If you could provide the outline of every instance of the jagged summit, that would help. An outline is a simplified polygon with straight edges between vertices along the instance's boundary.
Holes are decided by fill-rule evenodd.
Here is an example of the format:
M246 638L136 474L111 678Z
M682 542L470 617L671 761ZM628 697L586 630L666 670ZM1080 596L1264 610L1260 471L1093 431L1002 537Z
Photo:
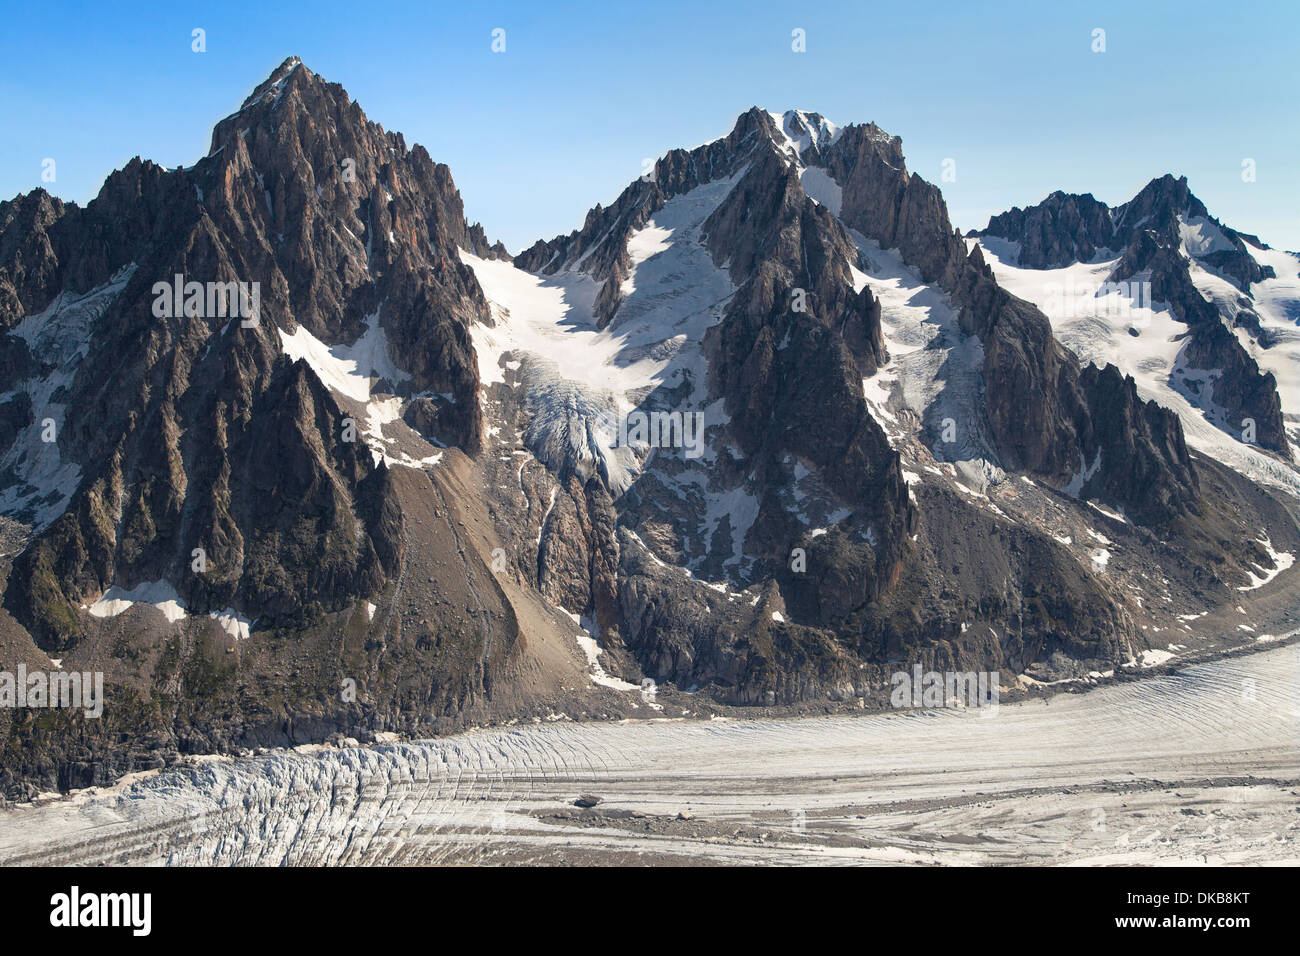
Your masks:
M1102 250L1118 250L1131 241L1137 231L1167 231L1180 221L1208 220L1223 238L1215 240L1220 250L1234 244L1237 237L1257 249L1270 249L1254 235L1236 232L1212 217L1203 202L1192 193L1186 177L1166 174L1153 178L1130 201L1111 208L1090 193L1073 194L1055 190L1040 203L1026 208L1016 207L992 217L985 229L969 231L970 237L993 236L1021 242L1020 264L1033 268L1059 267L1077 259L1086 261ZM1194 251L1199 255L1210 250L1200 249Z
M785 140L785 149L793 151L796 158L801 158L808 152L810 160L816 158L837 139L840 132L838 127L817 113L797 110L788 110L781 114L771 113L772 117Z
M1167 313L1188 328L1178 336L1179 346L1160 360L1165 370L1161 385L1192 404L1214 427L1248 445L1256 443L1288 460L1292 459L1278 383L1291 377L1290 362L1272 347L1289 339L1291 325L1286 304L1271 318L1268 303L1283 295L1290 299L1286 275L1279 280L1278 268L1293 270L1289 256L1277 254L1255 236L1237 232L1216 219L1191 189L1186 178L1167 174L1154 178L1131 200L1112 209L1092 196L1053 192L1041 204L996 215L975 237L1005 241L1009 246L994 248L1001 269L1060 270L1086 266L1098 270L1107 286L1136 292L1142 324L1151 310ZM1133 325L1131 336L1141 338L1143 330ZM1031 296L1035 285L1023 286ZM1234 455L1248 452L1227 448Z
M1036 521L1021 512L1027 482L1176 538L1205 521L1215 529L1215 549L1235 548L1223 515L1203 497L1201 472L1186 448L1178 417L1138 394L1135 381L1114 368L1083 364L1055 340L1047 316L1000 287L977 245L969 249L950 222L939 190L906 169L900 140L872 125L836 127L814 113L743 112L728 135L692 150L671 150L608 206L593 206L580 230L536 244L514 260L528 280L475 266L493 308L512 315L527 307L514 286L530 280L589 307L558 314L553 322L594 329L615 370L660 352L672 356L665 369L619 396L629 407L678 411L703 403L707 467L675 464L661 452L620 464L613 524L638 530L619 553L643 554L735 588L772 580L782 596L786 620L808 629L862 634L867 642L908 630L898 616L945 599L930 590L950 572L928 575L919 570L952 545L932 539L939 513L964 512L963 494L996 495L1000 515L1016 489L1018 525L1027 534ZM676 681L702 676L691 660L678 662L667 636L688 633L696 656L744 659L727 638L702 630L692 598L675 607L638 608L635 619L611 617L595 580L574 569L596 565L589 540L585 559L545 528L539 540L543 580L560 580L576 614L591 594L602 639L662 662ZM521 365L518 385L506 374L503 396L517 388L532 416L525 442L547 438L539 455L590 486L590 473L554 450L592 448L571 438L600 434L599 362L568 390L556 386L567 374L520 334L509 349L495 335L496 364ZM982 537L973 547L988 566L1015 565L1014 579L1071 577L1047 543L1034 571ZM1093 594L1098 617L1075 620L1074 633L1107 634L1129 612ZM784 571L792 536L825 573L812 578ZM627 569L634 594L651 587L648 564ZM590 513L591 499L569 492L576 514ZM705 311L707 327L674 324ZM1086 585L1056 581L1048 588L1089 591ZM621 572L613 587L627 594Z
M214 129L211 154L182 170L133 159L82 210L37 192L0 205L0 511L20 541L4 573L0 640L32 660L74 655L144 701L106 735L153 735L198 751L282 738L286 721L310 736L378 727L428 735L468 723L560 712L631 714L646 676L695 713L704 699L758 706L869 697L900 658L941 669L999 669L1060 681L1126 666L1199 609L1233 605L1300 542L1271 491L1187 446L1183 416L1151 400L1140 370L1080 358L1043 311L1006 283L994 246L959 236L938 188L907 169L900 140L871 125L836 125L813 111L747 109L723 138L669 152L610 205L591 208L581 228L510 257L467 220L449 168L368 119L342 88L288 58ZM1132 278L1181 255L1229 271L1232 234L1202 216L1173 180L1125 208L1129 248L1114 249L1115 215L1101 204L1053 193L1052 210L1007 215L1001 241L1063 219L1048 253L1110 248ZM209 307L208 288L258 284L257 321ZM355 675L365 695L340 702L339 680Z
M999 290L978 249L968 250L949 220L939 189L907 172L899 140L873 125L836 127L817 114L793 111L778 115L754 107L741 115L728 136L691 151L672 150L657 163L650 180L631 184L611 207L593 207L580 231L532 246L516 259L521 268L549 276L578 271L599 283L594 312L602 326L613 322L625 298L633 265L628 245L664 205L705 185L740 178L731 188L729 199L700 227L715 264L727 263L733 283L758 282L754 270L771 255L784 262L786 288L813 289L820 297L816 312L832 320L846 307L843 287L859 292L846 270L864 266L858 237L900 252L904 264L962 305L961 330L983 341L986 406L969 438L977 458L1041 475L1060 487L1069 483L1081 457L1093 461L1098 427L1072 390L1049 387L1055 375L1074 375L1072 360L1060 364L1047 319ZM1097 478L1127 508L1157 522L1182 512L1194 497L1195 479L1175 436L1138 449L1167 461L1170 486L1148 485L1139 491L1116 476ZM870 321L863 330L849 323L861 369L869 374L885 360L887 350ZM829 287L818 271L846 269ZM783 294L778 287L764 294L762 309ZM1027 407L1039 409L1030 420L1014 410ZM1170 423L1155 418L1157 432L1170 429ZM814 259L811 248L826 250Z
M241 111L253 104L283 92L291 74L301 69L304 78L310 78L316 75L305 66L298 56L289 56L244 100L241 106Z
M0 213L7 226L0 247L27 248L0 268L0 288L14 315L67 326L67 295L93 296L95 306L78 309L80 350L51 373L51 363L68 352L36 332L11 344L3 392L20 395L15 422L39 422L58 407L58 455L66 476L53 498L40 443L15 445L4 459L12 514L34 521L37 538L21 558L6 600L44 640L66 645L85 629L67 616L109 589L165 579L190 611L230 609L264 623L300 618L311 607L336 608L380 588L396 556L376 510L391 492L379 476L389 464L431 458L439 443L477 449L481 419L472 401L479 379L465 327L488 317L482 293L457 258L462 247L493 256L480 228L468 226L449 170L369 121L340 85L327 83L292 59L281 65L239 112L216 124L213 154L189 169L168 170L136 159L110 177L86 210L37 202L38 209ZM187 283L256 287L258 314L251 328L232 323L228 309L209 314L214 299L160 321L154 285L178 275ZM372 422L355 443L337 445L339 420L367 418L371 390L378 385L428 394L420 403L423 434L397 435ZM269 429L297 465L292 481L274 473L281 456L251 456ZM345 348L357 385L302 360ZM184 556L201 544L217 573L194 576ZM295 520L327 543L315 547L284 535ZM103 505L122 518L106 527L90 517ZM121 353L124 363L108 366L83 357ZM60 376L58 403L47 392L50 373ZM219 422L220 442L198 439Z

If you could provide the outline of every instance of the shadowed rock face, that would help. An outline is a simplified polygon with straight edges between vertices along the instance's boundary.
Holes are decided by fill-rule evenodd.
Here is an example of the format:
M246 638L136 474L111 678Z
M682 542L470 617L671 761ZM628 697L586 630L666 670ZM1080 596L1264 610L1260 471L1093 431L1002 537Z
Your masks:
M1017 207L991 218L985 234L1011 239L1020 244L1018 263L1025 267L1042 269L1057 268L1076 262L1091 261L1100 251L1110 249L1115 238L1115 229L1109 208L1089 194L1072 195L1057 190L1038 205L1025 209Z
M787 455L808 462L881 539L861 598L868 601L895 572L912 518L898 458L863 400L861 381L887 360L880 324L880 309L867 288L855 294L848 266L859 257L852 241L830 213L805 195L786 160L768 148L755 156L747 173L705 224L715 260L730 262L733 278L744 280L714 333L711 372L731 417L731 435L756 472L774 471ZM806 311L794 311L795 296L801 293ZM775 548L768 554L779 565L784 555Z
M1291 459L1275 377L1263 371L1225 324L1246 321L1239 313L1223 314L1197 290L1190 273L1190 259L1233 283L1249 301L1251 283L1275 277L1272 267L1259 265L1249 250L1264 248L1257 238L1239 233L1213 219L1202 202L1190 192L1186 179L1166 175L1151 181L1132 201L1111 209L1088 195L1052 194L1042 203L1027 209L1015 208L991 219L987 228L974 235L999 237L1019 244L1018 263L1025 268L1049 269L1111 256L1120 257L1108 281L1149 280L1153 303L1167 303L1174 316L1190 327L1183 358L1188 368L1216 374L1215 400L1233 426L1247 418L1254 420L1258 444ZM1215 239L1204 249L1184 249L1183 228L1207 229Z
M708 363L707 403L721 402L729 421L709 432L711 447L728 450L710 465L709 486L743 491L755 499L756 514L744 535L742 571L712 570L738 587L784 572L793 544L807 531L788 510L795 464L815 474L850 516L842 545L854 570L840 581L840 598L802 626L759 625L770 637L757 644L746 637L753 611L740 615L703 588L665 580L643 549L674 562L701 548L690 514L670 489L673 475L649 470L616 502L592 501L589 488L569 480L568 503L556 505L542 541L539 580L568 582L554 597L574 613L593 612L605 644L628 649L648 674L684 685L715 683L734 703L790 702L831 687L852 688L856 666L832 636L849 612L867 605L897 576L915 517L897 455L867 408L860 382L888 360L880 325L880 306L867 287L855 292L850 266L859 260L853 240L831 212L804 194L793 158L781 150L782 133L773 115L756 108L741 115L730 135L694 150L672 150L658 162L649 181L636 181L609 207L592 208L581 230L534 246L517 256L514 264L549 276L575 269L602 283L594 308L604 328L617 321L630 268L629 240L672 200L712 181L736 180L702 225L703 241L715 265L726 269L736 287L701 346ZM620 523L638 532L638 542L606 536L594 541L587 523ZM677 400L666 387L648 397L648 405Z
M966 331L979 337L984 351L985 414L996 452L1005 468L1031 472L1061 487L1079 470L1080 453L1092 462L1094 434L1112 432L1146 415L1134 389L1128 388L1120 405L1097 405L1082 385L1079 361L1055 342L1049 321L1038 309L999 288L978 247L969 254L959 233L951 226L939 189L905 170L900 140L872 126L850 127L826 152L827 167L843 190L842 221L887 248L896 248L923 279L944 288L961 308L959 320ZM1182 446L1181 428L1175 419L1161 419L1162 439L1139 450L1148 459L1142 469L1160 488L1151 496L1122 480L1129 463L1102 458L1102 481L1115 501L1147 523L1159 524L1181 514L1195 498L1196 488L1191 468L1167 453Z
M599 713L624 713L614 690L589 688L572 619L598 639L609 674L707 693L723 704L782 705L870 696L900 659L943 670L1115 667L1148 644L1131 582L1163 576L1179 600L1223 601L1266 556L1255 538L1281 511L1246 481L1189 457L1177 417L1148 401L1114 368L1081 367L1036 308L1001 289L978 248L968 254L936 187L906 171L900 142L873 125L836 128L815 113L746 111L726 137L692 150L673 150L574 233L537 243L513 260L465 215L448 168L368 120L344 92L290 58L214 129L210 155L182 170L133 159L84 210L37 191L0 206L0 546L17 520L22 544L1 554L0 653L55 654L106 668L128 706L86 744L52 743L34 722L10 733L33 744L32 758L0 784L8 790L25 774L81 786L181 751L201 752L391 729L424 734L599 701ZM699 456L676 455L659 446L607 458L612 385L556 365L586 362L585 350L552 357L492 344L485 330L518 332L547 298L591 300L542 331L623 341L610 380L648 357L662 366L617 397L639 410L702 415ZM1050 210L1009 213L1001 225L1045 264L1100 252L1114 216L1093 199L1053 194ZM969 384L974 455L993 479L976 489L936 447L934 404L919 409L905 396L951 376ZM257 323L212 313L159 315L155 282L258 283ZM95 617L85 605L148 582L170 582L189 618ZM1085 551L1100 520L1132 559L1125 584L1109 584ZM975 356L960 377L936 362L927 381L908 380L895 342L912 358L947 348ZM1171 255L1167 237L1133 227L1126 269L1154 269ZM900 341L885 326L912 309L952 338ZM1195 348L1229 349L1213 336L1230 333L1187 296ZM1132 205L1137 218L1195 206L1172 187ZM256 622L248 638L229 641L205 615L227 611ZM512 315L491 292L496 268L528 292ZM901 258L907 293L871 258ZM339 702L342 678L361 681L365 699ZM37 438L46 418L55 423L54 446ZM1123 510L1126 520L1088 507L1088 499Z
M1084 461L1092 461L1097 454L1114 464L1100 470L1094 487L1110 500L1125 500L1139 518L1169 514L1189 507L1198 511L1199 485L1176 414L1153 403L1139 400L1133 378L1123 376L1113 364L1100 369L1090 364L1082 370L1080 384L1090 408L1095 409L1092 432L1084 437ZM1185 496L1181 502L1169 501L1170 494Z
M456 251L463 246L493 257L480 228L468 227L448 169L367 120L343 90L289 59L214 131L211 152L191 168L167 170L137 158L111 177L84 211L36 192L0 207L0 328L47 308L58 291L89 292L132 263L136 269L92 329L60 400L68 410L58 437L59 454L82 470L81 480L66 509L18 560L6 603L52 649L77 640L76 606L113 585L167 578L194 612L232 607L266 622L295 620L378 592L392 571L393 542L367 518L383 510L383 482L364 444L341 439L347 415L313 373L282 356L281 337L302 327L325 343L352 343L376 320L415 390L451 394L464 400L440 407L439 434L472 452L479 442L478 375L466 323L487 320L486 302ZM178 274L193 282L258 282L261 325L247 329L223 316L155 317L153 284ZM50 367L10 346L4 365L6 386ZM204 549L207 571L192 573L192 551Z
M939 190L905 170L900 142L871 125L828 132L815 114L773 115L751 109L725 138L688 153L674 150L661 160L651 181L634 183L611 207L592 209L581 231L533 246L515 262L551 276L579 272L603 283L595 300L601 323L617 325L630 268L629 240L673 199L711 177L735 181L703 226L713 262L725 265L738 288L704 341L709 367L709 399L724 402L729 421L712 434L715 446L732 449L710 467L753 495L758 513L744 535L745 573L725 576L736 586L764 582L753 621L703 586L677 581L661 564L685 563L695 549L688 518L662 475L651 468L613 505L616 520L638 534L618 541L617 616L599 615L603 642L629 650L646 674L681 685L714 684L742 703L793 700L821 689L848 696L861 678L854 655L935 653L951 663L989 658L1024 667L1040 654L1104 654L1124 643L1132 625L1123 608L1028 531L1013 541L983 522L957 496L919 506L908 496L898 454L863 401L861 384L890 360L881 328L881 307L868 280L859 290L850 266L865 267L851 231L898 252L920 278L948 292L964 335L978 337L982 350L982 415L1000 466L1034 475L1056 488L1078 483L1077 495L1108 501L1136 522L1177 538L1189 522L1206 521L1200 482L1175 415L1137 396L1136 386L1113 368L1084 367L1057 342L1043 313L999 288L978 247L971 253L950 222ZM587 534L564 534L570 545L543 535L542 577L569 582L565 606L575 613L592 612L581 570L603 551ZM787 495L790 461L813 472L850 516L818 537L793 519ZM954 626L955 607L971 600L992 616L1016 614L1015 624L978 633ZM841 190L837 214L804 193L800 172L813 164L824 170ZM582 528L583 495L573 487L557 527ZM945 559L961 543L966 560L984 567L975 577ZM789 567L790 544L797 542L809 566L794 573ZM808 303L805 314L791 308L796 292Z

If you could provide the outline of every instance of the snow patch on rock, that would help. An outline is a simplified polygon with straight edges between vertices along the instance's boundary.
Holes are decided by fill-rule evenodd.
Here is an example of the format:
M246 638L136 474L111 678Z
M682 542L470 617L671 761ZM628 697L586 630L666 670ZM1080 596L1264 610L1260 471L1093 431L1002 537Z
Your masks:
M94 328L137 271L134 262L120 269L107 283L81 295L62 291L42 312L26 317L7 333L24 340L33 357L52 370L43 377L22 381L11 395L24 392L30 399L32 422L0 457L0 513L34 525L36 532L44 529L61 515L79 486L82 474L79 465L62 457L59 440L66 418L66 404L58 400L72 384L82 361L86 358ZM54 441L46 441L48 422L52 422Z

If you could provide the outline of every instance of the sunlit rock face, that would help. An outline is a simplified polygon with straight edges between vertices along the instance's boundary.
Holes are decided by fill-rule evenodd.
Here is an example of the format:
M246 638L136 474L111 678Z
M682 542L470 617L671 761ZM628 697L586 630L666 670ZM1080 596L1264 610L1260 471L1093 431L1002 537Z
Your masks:
M1273 491L1293 479L1276 391L1204 295L1192 261L1258 297L1258 327L1268 332L1280 261L1211 219L1182 185L1159 182L1117 213L1088 198L1053 194L1041 210L1012 210L977 239L954 231L939 189L906 170L901 141L872 125L837 126L814 112L747 110L726 136L691 150L672 150L573 233L537 243L514 258L469 222L447 167L368 120L344 90L290 58L215 128L210 153L187 169L133 160L83 210L37 191L0 205L0 532L5 580L0 652L36 666L63 659L104 670L110 690L130 699L76 744L33 725L14 729L25 755L4 786L82 785L188 753L391 732L438 734L463 725L561 713L631 714L647 679L684 713L701 704L796 707L869 698L897 663L1070 676L1123 666L1197 610L1234 605L1300 546ZM1129 369L1105 327L1061 324L1036 294L1040 270L1087 268L1113 252L1116 281L1150 282L1189 329L1178 387L1161 393L1147 366ZM1256 445L1226 435L1233 418L1255 416Z

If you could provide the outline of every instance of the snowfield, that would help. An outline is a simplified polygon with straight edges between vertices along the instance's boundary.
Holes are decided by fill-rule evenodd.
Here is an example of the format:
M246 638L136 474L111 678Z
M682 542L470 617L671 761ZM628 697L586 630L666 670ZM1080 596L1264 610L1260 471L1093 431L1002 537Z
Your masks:
M477 325L470 328L484 386L506 382L506 371L517 372L527 393L525 403L531 417L527 440L529 448L556 473L569 460L582 475L598 469L615 497L631 485L644 466L644 456L619 442L619 425L655 388L688 380L696 386L685 401L686 409L705 413L705 426L718 423L717 410L704 407L704 362L698 351L706 330L717 322L734 286L726 272L716 266L699 238L703 222L732 189L744 170L730 178L706 184L673 199L628 240L629 272L620 289L623 298L610 324L602 330L592 310L601 285L580 270L585 256L555 276L536 276L506 262L482 259L462 250L461 259L472 268L491 305L495 326Z
M964 334L957 322L957 314L947 294L937 287L925 284L903 261L896 250L883 250L878 243L849 230L869 270L865 273L851 265L855 293L867 285L880 303L882 330L891 361L863 383L864 394L875 417L894 444L901 434L894 411L907 409L938 438L929 449L936 459L953 463L962 484L981 495L992 482L1004 477L995 465L981 415L983 347L978 337ZM952 423L958 440L950 443L942 441L946 421Z
M249 758L202 758L189 768L135 775L114 787L0 812L0 864L108 863L256 865L581 862L986 863L1296 863L1300 774L1300 644L1193 666L1179 673L999 707L812 719L675 721L572 724L564 720L472 732L441 740L340 749L311 746ZM584 792L604 798L595 810L579 810L571 804Z
M1241 430L1213 400L1213 376L1186 367L1180 357L1189 327L1175 318L1164 302L1145 303L1103 285L1119 260L1079 263L1059 269L1030 269L1017 267L1018 244L992 237L965 240L969 248L979 245L1000 286L1042 309L1052 324L1054 335L1084 363L1113 364L1135 380L1139 394L1177 413L1188 445L1255 480L1300 496L1300 472L1237 438ZM1254 284L1263 326L1278 331L1279 344L1268 350L1243 342L1265 371L1274 371L1288 431L1300 424L1300 372L1300 337L1293 318L1289 323L1272 314L1268 303L1286 300L1287 279ZM1231 290L1234 299L1241 296L1231 285L1191 263L1193 279L1203 294L1221 285ZM1271 261L1267 253L1251 250L1262 264ZM1297 267L1297 259L1284 253L1272 256L1289 258L1293 272ZM1076 294L1091 289L1109 293L1097 296ZM1201 397L1183 382L1196 380ZM1277 261L1280 278L1285 263Z
M364 414L364 422L358 423L376 466L382 461L390 467L407 467L419 469L440 463L442 452L434 452L428 442L406 427L401 419L403 400L393 392L411 377L396 365L391 358L385 332L380 323L381 308L368 316L366 329L353 345L327 345L300 324L292 335L277 329L283 351L292 361L305 360L323 383L337 394L355 404ZM416 459L404 449L392 447L399 440L383 430L386 425L404 437L408 446L414 437L416 449L433 452Z

